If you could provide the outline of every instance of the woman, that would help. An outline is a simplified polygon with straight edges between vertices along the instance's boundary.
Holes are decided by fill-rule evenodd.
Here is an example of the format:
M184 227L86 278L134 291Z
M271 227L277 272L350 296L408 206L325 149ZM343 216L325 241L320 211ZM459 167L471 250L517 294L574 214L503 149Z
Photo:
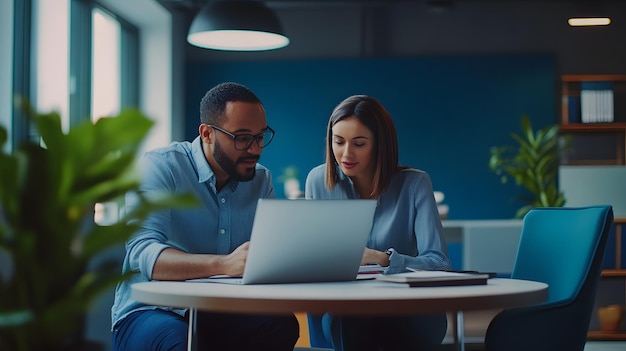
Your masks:
M424 171L398 165L398 145L396 131L390 115L378 100L368 96L356 95L347 98L336 107L329 119L327 131L326 162L310 171L306 179L305 196L309 199L377 199L378 204L371 232L361 264L378 264L385 267L385 274L404 272L408 269L437 270L449 269L450 263L435 200L429 175ZM309 315L312 347L332 347L337 350L428 350L441 343L446 332L447 322L445 314L393 317L340 317L327 314L321 316Z

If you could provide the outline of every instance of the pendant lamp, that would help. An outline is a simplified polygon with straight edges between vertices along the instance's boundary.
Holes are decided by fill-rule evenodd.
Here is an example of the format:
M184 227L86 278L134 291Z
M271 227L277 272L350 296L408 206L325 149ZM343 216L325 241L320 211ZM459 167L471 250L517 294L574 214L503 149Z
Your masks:
M573 9L575 16L568 17L568 24L573 27L586 26L606 26L611 24L611 19L607 16L608 12L604 3L602 0L597 0L593 1L589 1L577 3Z
M280 23L275 13L260 1L211 1L201 9L192 22L188 33L187 40L190 44L204 48L219 50L242 51L261 51L281 48L289 44L289 40L284 34Z

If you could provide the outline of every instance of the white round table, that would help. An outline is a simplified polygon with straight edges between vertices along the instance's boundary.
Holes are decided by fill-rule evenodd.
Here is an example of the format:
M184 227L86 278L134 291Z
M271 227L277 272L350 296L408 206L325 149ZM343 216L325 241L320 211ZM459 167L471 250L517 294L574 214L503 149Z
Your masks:
M540 303L548 298L548 284L531 281L493 278L488 280L488 284L481 285L428 287L409 287L405 284L393 283L371 280L364 280L345 282L255 285L236 285L193 281L181 282L156 281L133 284L132 295L134 299L146 304L190 309L190 317L189 350L195 349L195 315L197 310L217 312L272 314L303 312L319 314L328 312L339 315L402 315L426 313L449 312L456 312L455 331L455 342L460 350L464 350L463 321L463 311L518 307Z

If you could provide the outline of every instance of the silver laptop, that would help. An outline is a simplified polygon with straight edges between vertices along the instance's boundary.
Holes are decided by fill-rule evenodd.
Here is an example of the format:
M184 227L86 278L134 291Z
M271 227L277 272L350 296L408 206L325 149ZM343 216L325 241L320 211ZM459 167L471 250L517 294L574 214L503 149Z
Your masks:
M364 250L371 230L377 200L310 200L260 199L257 206L251 236L250 245L243 276L239 278L211 278L202 280L222 283L245 284L260 284L347 281L356 279Z

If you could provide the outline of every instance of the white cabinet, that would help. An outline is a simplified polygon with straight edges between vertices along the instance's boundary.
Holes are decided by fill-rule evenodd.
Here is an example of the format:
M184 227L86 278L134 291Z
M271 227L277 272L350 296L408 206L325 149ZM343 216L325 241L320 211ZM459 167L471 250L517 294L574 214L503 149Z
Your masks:
M512 271L517 253L523 220L517 219L509 220L443 220L444 236L448 244L460 244L462 248L462 270L474 270L484 272L494 272L508 276Z

